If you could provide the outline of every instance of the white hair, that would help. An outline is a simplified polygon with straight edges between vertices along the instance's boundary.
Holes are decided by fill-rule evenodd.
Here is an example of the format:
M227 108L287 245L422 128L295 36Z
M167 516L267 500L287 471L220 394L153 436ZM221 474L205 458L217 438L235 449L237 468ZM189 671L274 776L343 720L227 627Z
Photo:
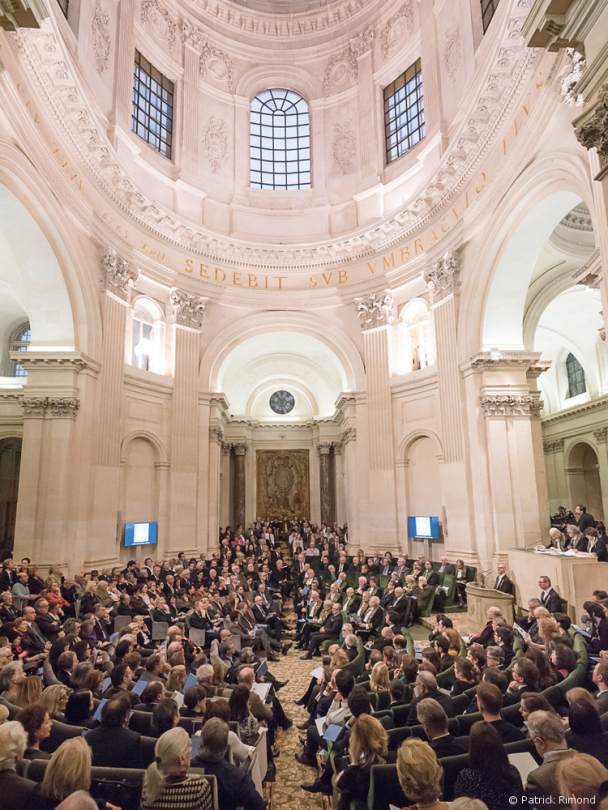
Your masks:
M182 757L186 754L190 746L190 737L184 728L176 727L163 733L158 740L155 746L155 759L147 769L144 778L144 788L146 803L154 804L162 792L165 786L165 772L173 766Z
M27 748L28 740L25 730L19 721L10 721L0 725L0 771L13 769L17 760L21 757Z

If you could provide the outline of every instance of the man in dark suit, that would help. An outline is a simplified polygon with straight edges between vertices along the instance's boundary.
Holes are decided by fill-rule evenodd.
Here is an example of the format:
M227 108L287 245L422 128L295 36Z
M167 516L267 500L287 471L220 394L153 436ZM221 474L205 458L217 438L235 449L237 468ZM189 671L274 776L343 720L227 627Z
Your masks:
M22 646L32 655L37 655L44 651L50 644L41 633L36 622L37 615L34 607L29 606L24 609L23 617L27 622L28 626L28 630L22 637Z
M468 751L468 737L456 738L449 732L448 718L444 709L434 698L423 698L417 705L416 709L418 722L422 725L430 746L438 758L458 755Z
M497 567L497 576L494 587L497 590L507 594L513 594L513 585L506 572L506 565L501 563Z
M394 623L398 625L399 628L406 624L408 613L409 601L407 597L405 596L403 588L397 586L394 593L394 598L388 609L393 619Z
M455 711L450 696L438 690L436 677L432 673L423 671L418 673L415 683L417 695L412 701L410 705L410 710L406 722L407 727L418 724L417 708L418 704L426 698L431 698L437 702L443 709L447 717L455 717Z
M343 603L342 608L346 616L349 616L356 613L361 603L359 596L355 594L355 589L349 586L346 590L346 597Z
M443 556L440 559L440 565L438 571L443 574L454 575L455 571L454 565L449 563L447 557Z
M141 736L128 728L131 709L131 704L126 696L118 695L109 699L101 711L101 726L86 733L85 739L91 748L94 767L131 768L142 769Z
M198 751L192 760L191 766L204 769L205 774L210 774L216 777L218 793L218 802L222 810L236 810L237 805L245 810L266 810L266 804L256 789L250 775L246 772L229 763L225 759L229 742L229 726L219 718L211 718L205 724L201 733L201 739Z
M485 647L489 644L493 644L494 640L493 622L495 617L503 615L499 607L489 607L486 613L487 622L483 630L478 634L470 638L469 644L473 644L475 643Z
M384 557L380 566L380 574L383 576L390 576L393 570L393 565L388 557Z
M560 801L560 794L557 778L557 770L560 762L564 759L575 756L576 752L568 749L565 734L565 729L561 719L558 715L543 711L531 712L528 718L528 734L534 745L538 754L542 757L543 763L540 767L530 772L527 779L525 793L529 804L534 805L542 804L549 805L558 805Z
M2 563L2 569L0 573L0 592L9 590L10 591L17 581L17 575L15 563L11 557Z
M594 666L592 679L594 684L599 688L594 696L598 710L600 715L608 712L608 658L603 658Z
M55 641L59 636L61 630L61 626L58 620L49 613L49 604L46 599L42 598L37 600L34 606L36 613L36 623L41 634L47 641Z
M416 617L421 616L428 606L435 593L435 588L428 584L424 576L418 577L418 584L412 590L410 594L410 598L413 602L412 607L412 614ZM433 573L437 576L436 572Z
M574 511L580 533L584 534L587 528L594 527L595 525L595 520L593 516L587 512L586 507L580 504L576 506Z
M97 637L100 646L108 646L111 633L111 626L108 620L108 610L102 605L99 604L95 606L94 619L94 631Z
M503 744L523 740L525 736L521 730L512 724L502 719L501 712L503 705L503 695L498 687L490 683L483 682L477 687L476 694L477 702L479 711L483 714L483 719L494 727L500 735Z
M3 623L7 623L15 620L18 616L19 612L13 604L13 596L11 591L5 591L2 595L2 603L0 607L0 618Z
M561 612L562 608L562 599L552 587L550 578L546 576L541 576L539 579L539 586L541 590L541 597L540 595L541 605L544 607L551 613Z
M334 602L332 606L331 613L319 631L311 634L307 654L300 659L303 660L309 660L319 652L319 647L323 641L330 640L338 640L343 624L343 617L340 603Z
M262 595L258 594L255 598L252 610L257 624L267 625L270 635L280 641L281 637L281 625L280 620L276 614L270 611L268 607L264 604Z

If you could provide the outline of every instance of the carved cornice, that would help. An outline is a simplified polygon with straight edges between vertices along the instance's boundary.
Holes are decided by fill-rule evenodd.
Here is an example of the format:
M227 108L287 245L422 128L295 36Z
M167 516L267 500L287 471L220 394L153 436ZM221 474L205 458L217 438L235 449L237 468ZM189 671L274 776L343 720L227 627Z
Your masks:
M543 407L542 401L538 398L532 395L494 394L483 393L480 397L480 403L486 418L501 417L525 417L533 419L540 419L540 412Z
M391 314L394 301L392 291L388 289L382 293L366 295L368 296L355 299L357 315L361 320L361 329L365 331L389 325L394 319Z
M138 279L139 271L130 266L129 262L118 256L114 249L101 257L101 279L102 289L112 293L123 301L128 302L131 288L135 285Z
M564 446L564 439L550 439L543 441L543 450L545 454L551 454L559 452L563 452Z
M543 423L551 423L564 420L578 415L585 412L604 408L608 409L608 397L602 397L572 408L564 410L554 415L549 416L543 419Z
M45 6L44 0L0 0L0 27L7 31L13 31L20 27L35 28L39 28L42 21L48 17L48 11Z
M424 271L424 280L428 290L432 297L434 304L451 295L458 293L460 288L459 273L460 275L460 263L458 259L452 255L447 254Z
M481 352L472 357L466 365L470 367L474 373L499 372L525 372L528 379L535 379L550 368L552 361L540 361L541 352L507 351L497 352Z
M206 307L206 303L207 299L201 297L184 291L177 288L173 288L170 295L170 299L174 312L174 322L178 325L198 330L202 328Z
M21 401L24 418L69 418L74 419L80 403L78 399L74 397L30 397L24 396Z
M604 427L593 430L593 435L595 440L597 444L605 444L608 439L608 427Z
M464 118L460 135L456 134L429 184L400 211L366 231L328 243L299 247L288 247L270 243L253 245L223 237L181 218L172 211L165 210L150 196L143 192L123 169L106 134L103 122L94 120L89 101L80 89L81 81L68 51L52 32L22 31L11 42L24 71L32 73L31 82L41 90L41 99L53 116L55 124L74 154L79 156L83 170L119 208L144 229L176 247L226 265L261 270L288 266L293 269L325 269L378 255L404 242L436 219L460 190L503 123L515 97L542 57L540 49L524 49L522 37L510 38L517 26L510 24L524 18L529 2L520 0L514 7L513 16L505 33L505 47L497 48L497 61L490 70L485 90ZM244 21L240 14L228 14L230 3L202 0L197 7L206 16L215 8L214 29L219 18L241 30L257 31L256 26L243 29ZM286 36L299 35L296 25L285 20ZM317 30L307 26L305 33L310 34Z

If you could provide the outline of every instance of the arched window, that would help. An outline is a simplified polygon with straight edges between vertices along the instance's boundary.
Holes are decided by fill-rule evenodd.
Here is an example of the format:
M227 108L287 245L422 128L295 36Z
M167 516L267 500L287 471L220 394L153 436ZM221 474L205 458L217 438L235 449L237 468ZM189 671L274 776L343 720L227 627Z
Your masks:
M430 313L427 303L422 299L415 299L407 304L402 311L400 335L401 339L401 352L402 360L401 367L402 373L407 373L431 366L434 361L434 354L432 348Z
M250 185L255 188L281 190L293 190L310 188L310 138L308 105L300 95L292 91L284 89L270 89L259 93L253 100L251 108L250 127Z
M573 354L569 353L566 359L566 367L568 382L568 399L586 392L586 385L585 374L583 369L579 362Z
M164 325L162 312L156 303L146 298L140 296L134 304L132 320L132 332L130 364L138 368L163 374L163 361Z
M31 341L31 331L30 324L26 323L18 327L14 333L10 343L10 351L19 352L27 350ZM27 370L19 363L13 360L12 367L12 376L17 377L27 377Z

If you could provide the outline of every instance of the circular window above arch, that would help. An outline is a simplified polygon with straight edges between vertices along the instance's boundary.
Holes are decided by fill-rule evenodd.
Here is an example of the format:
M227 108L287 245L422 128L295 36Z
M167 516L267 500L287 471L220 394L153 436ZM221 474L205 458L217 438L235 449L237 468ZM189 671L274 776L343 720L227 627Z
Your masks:
M273 412L279 415L285 415L291 412L295 405L295 400L292 394L286 391L282 390L274 393L270 398L269 404Z

